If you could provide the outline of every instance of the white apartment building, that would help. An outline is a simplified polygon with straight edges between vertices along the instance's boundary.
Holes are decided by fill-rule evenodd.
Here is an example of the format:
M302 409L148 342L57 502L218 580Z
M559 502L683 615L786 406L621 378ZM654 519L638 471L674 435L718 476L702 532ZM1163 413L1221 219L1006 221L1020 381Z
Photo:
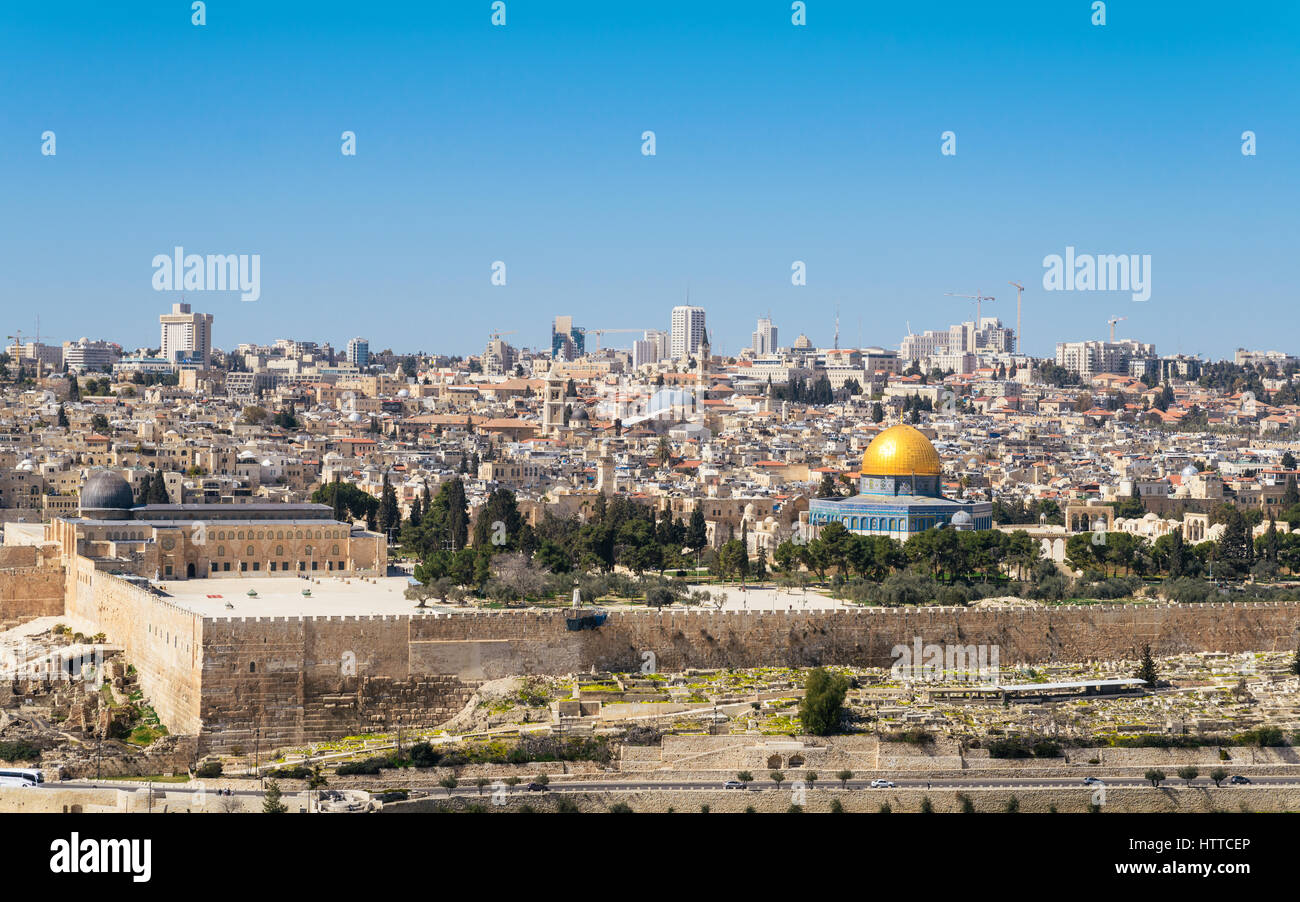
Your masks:
M696 354L704 338L705 330L705 308L694 306L678 306L673 308L671 318L670 356L675 359L679 359L692 356Z
M174 303L170 314L160 315L160 356L174 363L184 359L189 362L197 363L206 369L211 364L211 331L213 320L213 314L193 313L188 303Z
M757 326L752 336L752 347L756 356L764 356L776 353L778 329L769 318L764 317L757 320Z

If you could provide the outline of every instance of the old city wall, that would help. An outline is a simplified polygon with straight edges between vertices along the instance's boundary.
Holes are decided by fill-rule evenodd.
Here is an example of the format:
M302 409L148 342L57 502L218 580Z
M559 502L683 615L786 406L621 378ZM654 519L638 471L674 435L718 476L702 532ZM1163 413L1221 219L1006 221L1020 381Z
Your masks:
M1144 642L1158 655L1198 651L1291 651L1300 639L1300 604L1111 605L991 609L924 607L808 612L720 612L683 611L612 613L599 629L569 632L562 611L297 618L201 618L126 580L95 569L92 561L78 557L67 578L67 614L106 632L140 671L142 688L172 733L201 733L201 750L250 753L364 732L436 725L454 716L483 681L524 674L560 675L584 670L639 670L647 663L662 671L692 668L835 664L888 667L895 661L892 648L915 643L996 646L1001 664L1132 658Z
M1194 651L1281 651L1297 647L1300 604L1116 605L988 610L958 608L880 609L828 612L685 612L612 614L598 630L568 632L563 612L514 612L376 617L290 618L212 618L203 624L202 711L204 750L250 752L365 732L437 724L453 716L482 681L526 674L558 675L585 670L637 670L650 660L657 669L836 664L888 667L894 662L893 647L915 643L997 646L1001 664L1131 658L1148 641L1157 655Z
M96 568L92 560L75 556L68 572L66 591L66 615L89 630L104 632L111 643L123 645L128 662L137 669L141 690L168 729L177 734L199 733L202 618L131 582Z
M63 615L66 573L62 566L21 566L0 569L0 630L8 629L39 617Z
M1286 651L1295 649L1300 635L1300 603L1185 605L1103 605L979 610L959 607L883 608L812 612L715 612L611 613L604 625L594 630L567 632L563 613L475 614L415 618L411 628L411 667L487 680L522 673L559 674L588 669L637 670L652 657L656 669L835 664L887 667L894 663L893 647L915 643L997 646L1001 664L1132 658L1145 642L1159 655L1198 651Z
M204 622L202 718L205 726L200 745L204 751L255 753L258 746L264 749L302 744L366 732L391 731L399 727L428 727L447 721L463 707L477 683L443 669L411 667L411 617L348 617L324 618L212 618Z

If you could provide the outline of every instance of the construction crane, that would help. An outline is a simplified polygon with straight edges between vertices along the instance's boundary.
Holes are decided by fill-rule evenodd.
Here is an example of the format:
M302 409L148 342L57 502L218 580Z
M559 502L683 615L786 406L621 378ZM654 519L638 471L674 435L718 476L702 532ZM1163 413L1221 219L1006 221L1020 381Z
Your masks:
M518 330L508 330L504 331L493 331L489 333L489 340L494 341L505 335L513 334Z
M15 343L10 346L15 352L12 356L15 358L14 363L20 370L24 358L22 344L22 334L21 330L16 330L17 335L8 335L7 339ZM39 360L38 362L38 379L39 377ZM10 348L6 348L6 353L9 349Z
M946 296L959 297L976 301L977 310L972 339L974 350L978 350L978 337L981 326L982 312L982 301L994 301L995 297L980 294L974 295L970 295L950 293L945 293Z
M1017 316L1016 323L1015 342L1013 348L1013 353L1018 353L1021 342L1021 327L1022 296L1024 288L1022 284L1012 281L1007 284L1017 288Z
M1109 339L1111 343L1115 343L1115 327L1118 322L1126 320L1128 317L1113 317L1107 320L1109 327Z
M596 336L596 346L594 350L600 351L600 339L603 334L610 333L644 333L645 329L623 328L617 328L615 329L578 329L583 335L591 334Z
M991 296L983 296L982 294L972 295L949 293L945 293L946 296L959 297L976 301L977 308L976 323L975 323L977 330L980 326L980 322L982 310L982 302L987 301L993 301L996 299Z

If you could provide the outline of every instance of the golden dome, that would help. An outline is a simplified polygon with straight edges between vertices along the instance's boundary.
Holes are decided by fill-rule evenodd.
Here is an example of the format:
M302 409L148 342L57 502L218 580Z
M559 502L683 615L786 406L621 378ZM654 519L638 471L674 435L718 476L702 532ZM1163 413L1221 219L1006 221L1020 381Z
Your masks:
M941 474L940 459L932 444L921 432L909 425L901 424L887 429L874 438L864 453L860 471L863 476L936 476Z

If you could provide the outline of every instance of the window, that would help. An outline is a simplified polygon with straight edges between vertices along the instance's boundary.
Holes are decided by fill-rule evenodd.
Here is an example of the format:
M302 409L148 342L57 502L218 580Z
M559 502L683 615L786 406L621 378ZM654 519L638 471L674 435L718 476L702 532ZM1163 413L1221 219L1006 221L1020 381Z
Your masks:
M278 557L282 557L284 553L282 545L277 545L275 551L275 555Z
M260 561L254 561L252 567L253 571L260 571Z
M247 571L248 567L248 561L240 561L240 571L242 572Z
M277 561L270 561L270 571L274 573L277 569Z
M223 572L230 572L230 561L225 561L227 562L223 562Z
M246 555L250 557L255 556L255 551L254 546L248 545L246 550Z
M217 557L225 557L225 551L224 546L218 546L217 553Z

